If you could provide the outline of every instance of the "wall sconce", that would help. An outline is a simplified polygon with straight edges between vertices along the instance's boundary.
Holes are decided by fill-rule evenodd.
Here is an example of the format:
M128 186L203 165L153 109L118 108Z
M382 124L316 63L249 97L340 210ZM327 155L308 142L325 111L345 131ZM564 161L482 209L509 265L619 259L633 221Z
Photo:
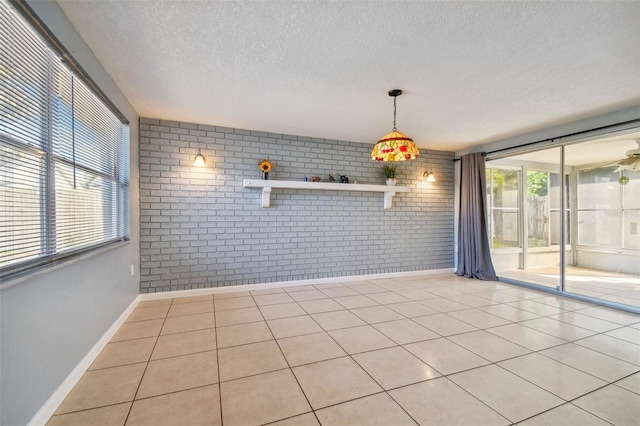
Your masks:
M437 181L436 180L435 177L431 169L428 169L430 170L424 172L423 174L423 178L427 181L426 182L432 183Z
M205 157L200 153L200 149L198 152L198 153L195 158L194 163L193 165L196 167L204 167L205 165Z

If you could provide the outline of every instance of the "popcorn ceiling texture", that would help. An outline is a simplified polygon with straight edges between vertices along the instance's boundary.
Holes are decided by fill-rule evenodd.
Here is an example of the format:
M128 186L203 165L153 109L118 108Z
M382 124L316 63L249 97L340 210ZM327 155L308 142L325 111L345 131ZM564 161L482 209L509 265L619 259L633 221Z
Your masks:
M28 0L33 3L52 3L59 5L140 116L211 124L226 123L278 133L317 135L339 140L374 141L390 130L393 101L386 93L391 89L404 89L398 101L398 125L417 141L433 149L456 151L640 104L640 48L639 43L640 1L68 1L46 2Z
M395 195L392 210L383 210L383 193L314 190L272 189L270 208L260 208L261 189L242 187L242 179L261 179L258 161L267 157L275 164L269 178L283 180L302 180L306 177L319 176L326 181L330 172L339 180L339 175L347 175L352 183L383 184L382 164L370 160L371 145L353 142L322 139L143 118L140 122L141 293L295 280L452 268L453 264L454 177L453 152L422 150L420 159L401 163L397 184L409 187L411 191ZM206 158L206 168L193 168L193 160L199 149ZM426 183L421 176L430 167L437 178L437 183Z

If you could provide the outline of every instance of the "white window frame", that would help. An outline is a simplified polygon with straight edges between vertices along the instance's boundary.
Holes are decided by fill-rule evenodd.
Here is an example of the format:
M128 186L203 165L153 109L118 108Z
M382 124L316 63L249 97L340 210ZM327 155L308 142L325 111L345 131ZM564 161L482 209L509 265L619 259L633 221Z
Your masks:
M42 80L50 79L59 67L64 67L71 72L72 92L74 80L81 86L84 99L89 96L88 105L98 105L101 109L98 116L108 120L90 128L97 134L98 146L90 145L90 150L96 149L97 157L106 152L114 162L113 170L105 171L103 159L91 164L77 163L74 152L73 158L66 158L55 152L52 135L54 99L60 99L52 84L36 86L43 106L36 113L42 128L40 146L35 146L26 139L21 139L20 127L15 121L0 129L0 144L5 150L7 157L3 159L2 173L12 182L19 182L21 175L15 172L19 163L13 153L34 154L41 158L42 170L33 173L40 181L39 207L34 207L31 211L40 210L39 222L31 231L34 247L38 246L35 227L39 230L39 248L33 248L38 254L12 256L8 254L16 244L16 234L12 228L11 212L17 211L10 199L0 205L0 216L4 216L4 228L0 228L0 278L5 279L30 272L45 265L79 256L106 246L129 240L130 185L129 180L129 123L124 117L79 67L66 51L60 52L61 44L38 22L26 4L18 13L19 7L0 0L1 18L11 25L3 25L0 41L7 49L20 42L22 46L39 46L29 52L47 65L46 74L38 74ZM66 231L68 235L84 236L86 242L73 244L65 249L59 249L56 243L59 231L56 227L56 198L55 171L56 163L72 168L74 172L89 174L99 181L107 183L96 190L97 197L94 205L110 211L104 222L96 222L97 226L108 225L109 237L91 236L81 234L84 223ZM12 90L1 89L5 83L7 88L19 80L6 77L4 81L0 78L0 94L10 100ZM6 61L7 70L27 70L30 59L25 59L24 65L14 58L12 62ZM115 130L120 125L119 141L113 137ZM72 105L72 123L81 123L73 112ZM102 133L107 126L111 126L109 136ZM22 190L15 188L6 193L17 194ZM9 120L9 115L5 115L2 120ZM65 65L59 57L65 57ZM85 104L80 102L80 109ZM4 262L2 255L5 251Z

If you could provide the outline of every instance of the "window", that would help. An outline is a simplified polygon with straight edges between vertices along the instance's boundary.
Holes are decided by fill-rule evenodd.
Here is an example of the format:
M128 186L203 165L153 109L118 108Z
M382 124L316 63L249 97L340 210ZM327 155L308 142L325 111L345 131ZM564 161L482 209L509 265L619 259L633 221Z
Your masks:
M640 195L640 171L625 170L620 172L621 174L619 181L622 187L622 198L623 202L622 209L623 221L622 225L623 231L623 249L631 249L640 250ZM628 181L623 177L628 177Z
M546 171L527 169L527 195L526 199L527 205L527 226L528 234L527 243L529 248L556 246L560 244L560 217L561 201L560 174ZM565 224L565 242L569 243L569 228L570 196L569 175L565 175Z
M5 276L110 243L125 240L128 233L129 195L129 128L83 82L70 71L32 28L3 0L0 6L0 275Z
M528 234L527 239L528 247L547 247L550 245L549 234L549 173L544 171L528 170L527 173L527 225Z
M640 172L629 170L618 170L617 166L591 168L578 170L578 245L595 246L620 249L640 249L640 241L638 225L640 218L640 203L638 195L640 191Z
M486 172L487 176L488 218L488 227L490 231L490 247L495 248L520 247L519 232L520 234L519 213L519 196L520 174L520 170L514 170L494 168L487 168Z

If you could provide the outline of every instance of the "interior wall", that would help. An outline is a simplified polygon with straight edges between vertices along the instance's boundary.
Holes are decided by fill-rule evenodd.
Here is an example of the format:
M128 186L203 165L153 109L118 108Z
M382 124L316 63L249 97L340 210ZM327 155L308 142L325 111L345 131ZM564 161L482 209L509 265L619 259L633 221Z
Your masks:
M54 1L27 1L29 5L127 118L130 122L131 150L131 241L121 245L20 280L3 282L0 291L0 375L1 379L0 400L0 425L26 425L68 375L139 293L139 215L138 164L138 116ZM134 265L134 275L130 273Z
M410 192L395 195L392 209L383 209L383 193L341 191L273 189L270 208L260 208L261 192L258 188L243 188L243 179L261 179L258 162L267 157L275 163L270 179L303 181L304 177L320 176L326 182L331 172L339 182L341 175L347 175L352 183L384 184L383 165L370 159L371 145L354 142L330 140L142 118L140 128L141 241L141 292L152 292L318 278L451 268L453 264L453 153L423 150L418 160L399 163L398 185L408 185ZM193 167L194 158L199 149L206 158L206 168ZM427 169L433 169L437 183L426 183L422 176Z

